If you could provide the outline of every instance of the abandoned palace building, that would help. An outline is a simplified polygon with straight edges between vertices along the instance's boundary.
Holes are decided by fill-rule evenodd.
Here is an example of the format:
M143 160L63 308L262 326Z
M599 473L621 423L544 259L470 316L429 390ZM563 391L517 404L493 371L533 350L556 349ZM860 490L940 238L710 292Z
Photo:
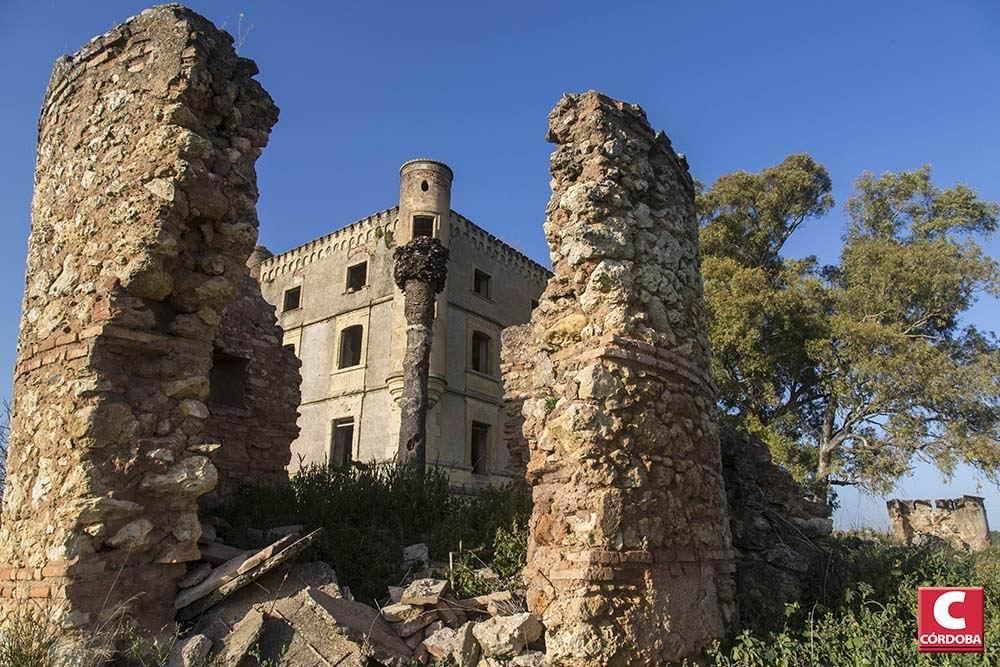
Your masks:
M393 249L419 235L436 236L450 251L447 283L438 298L430 369L427 461L446 469L453 483L476 485L523 477L524 459L508 451L505 429L512 418L504 411L500 367L500 335L503 328L527 322L550 275L545 268L450 209L453 170L439 161L420 159L405 163L400 170L400 196L398 205L369 216L301 246L274 256L259 247L256 268L264 298L275 306L285 345L301 359L300 432L292 447L291 469L310 463L382 460L392 458L397 451L406 331L402 292L393 284Z

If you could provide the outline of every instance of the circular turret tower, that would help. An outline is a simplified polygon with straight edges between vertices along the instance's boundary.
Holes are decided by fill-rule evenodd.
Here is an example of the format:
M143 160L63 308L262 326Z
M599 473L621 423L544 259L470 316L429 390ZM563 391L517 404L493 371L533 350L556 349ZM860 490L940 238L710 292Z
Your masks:
M403 164L400 171L399 222L397 229L397 242L402 245L409 242L414 236L423 235L433 236L439 239L443 245L448 246L448 228L450 215L451 187L453 180L453 172L445 163L429 159L414 159Z

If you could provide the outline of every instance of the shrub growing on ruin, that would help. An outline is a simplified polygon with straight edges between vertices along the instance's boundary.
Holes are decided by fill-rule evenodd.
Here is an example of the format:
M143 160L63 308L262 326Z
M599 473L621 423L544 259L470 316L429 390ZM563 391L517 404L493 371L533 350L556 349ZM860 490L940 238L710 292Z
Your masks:
M519 487L493 488L473 493L450 487L446 472L431 465L422 478L416 466L374 462L352 464L345 467L314 465L303 467L288 483L244 485L220 513L231 526L222 537L235 546L261 546L259 531L282 525L303 524L308 531L322 526L325 530L312 549L313 556L332 565L342 585L347 585L358 599L371 603L385 601L388 585L399 585L406 573L400 570L403 547L422 541L428 545L432 560L447 563L449 552L454 552L462 563L463 552L475 556L475 561L491 567L495 552L500 555L496 568L506 577L524 567L527 519L531 505L529 491Z

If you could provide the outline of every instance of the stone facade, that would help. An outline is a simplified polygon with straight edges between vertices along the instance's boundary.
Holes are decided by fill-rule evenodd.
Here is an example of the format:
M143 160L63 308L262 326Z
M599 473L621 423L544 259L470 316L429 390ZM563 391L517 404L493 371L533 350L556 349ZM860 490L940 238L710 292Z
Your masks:
M302 364L301 433L293 445L292 468L303 462L390 460L397 452L406 332L403 296L392 277L393 249L413 239L415 225L421 225L450 250L447 284L437 298L430 367L427 461L447 471L455 484L477 486L523 478L523 464L509 455L502 435L509 430L499 366L501 332L505 327L526 322L550 275L546 269L450 209L453 174L447 166L432 160L413 160L401 168L399 205L361 220L307 244L264 260L259 269L264 297L277 307L286 345L293 346ZM356 357L341 358L351 331L360 333Z
M146 11L56 63L42 109L26 279L16 367L7 482L0 536L0 612L6 613L24 598L52 598L67 624L91 626L126 606L145 628L157 631L172 622L176 581L199 555L198 497L214 488L219 474L206 453L215 448L205 431L214 341L222 316L246 273L245 263L257 238L255 163L277 118L277 108L255 80L255 63L235 55L231 37L198 15L176 4Z
M904 500L894 499L887 502L890 529L894 537L906 545L919 543L929 537L941 539L957 549L974 552L990 548L991 542L989 525L983 498L967 495L957 499L919 500Z
M555 272L531 318L526 380L524 409L524 430L531 452L528 474L534 500L526 574L530 609L544 618L547 658L553 665L660 665L696 655L709 641L723 636L735 617L734 564L723 483L700 280L693 182L683 159L675 154L666 136L652 131L641 108L591 92L563 97L549 117L549 140L558 145L551 158L552 190L545 226Z

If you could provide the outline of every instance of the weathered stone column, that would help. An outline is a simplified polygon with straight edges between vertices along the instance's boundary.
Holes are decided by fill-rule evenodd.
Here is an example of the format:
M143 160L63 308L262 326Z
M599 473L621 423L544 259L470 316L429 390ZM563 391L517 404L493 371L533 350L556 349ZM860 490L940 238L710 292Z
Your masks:
M448 250L442 246L438 239L428 236L419 236L394 251L394 280L404 295L404 311L406 322L406 347L403 362L403 387L400 401L401 417L398 456L400 461L414 461L422 472L426 462L426 423L428 407L428 383L435 314L435 296L444 289L447 274Z
M551 158L552 190L545 228L555 272L529 325L533 342L527 348L530 390L524 409L525 431L532 452L528 471L534 498L528 564L529 606L545 620L547 654L553 665L662 665L696 654L709 640L722 636L734 614L733 559L722 476L700 280L693 183L686 166L663 133L653 133L641 108L590 93L564 96L550 116L548 139L558 145Z
M8 477L0 535L0 614L6 615L26 598L49 598L66 623L89 628L125 609L139 625L156 632L173 622L176 581L189 561L199 558L197 498L214 487L218 473L205 453L217 447L203 435L214 337L222 315L246 269L257 235L255 162L277 118L277 109L256 80L254 62L236 56L231 37L198 15L176 4L147 10L56 63L41 113L31 230L14 387Z

